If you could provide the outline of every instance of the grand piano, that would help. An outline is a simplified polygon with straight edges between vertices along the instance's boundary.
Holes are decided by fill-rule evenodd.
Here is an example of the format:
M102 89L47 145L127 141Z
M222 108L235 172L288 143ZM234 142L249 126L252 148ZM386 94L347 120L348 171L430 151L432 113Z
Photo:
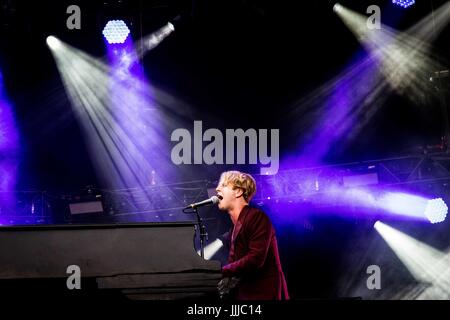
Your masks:
M59 296L72 295L101 297L106 296L122 297L128 300L217 299L217 285L221 278L221 262L205 260L198 255L194 248L195 222L176 222L174 223L144 223L134 224L18 226L0 227L0 293L9 297L22 297L35 291L45 299L45 295ZM66 283L73 272L67 268L73 265L78 266L81 274L81 290L68 290Z

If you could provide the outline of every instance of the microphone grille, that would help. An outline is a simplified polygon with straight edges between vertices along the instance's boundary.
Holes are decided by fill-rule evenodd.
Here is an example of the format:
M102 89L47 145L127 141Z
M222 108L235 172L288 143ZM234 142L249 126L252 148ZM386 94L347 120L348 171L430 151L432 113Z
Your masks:
M217 204L219 202L219 198L217 196L213 196L210 198L213 204Z

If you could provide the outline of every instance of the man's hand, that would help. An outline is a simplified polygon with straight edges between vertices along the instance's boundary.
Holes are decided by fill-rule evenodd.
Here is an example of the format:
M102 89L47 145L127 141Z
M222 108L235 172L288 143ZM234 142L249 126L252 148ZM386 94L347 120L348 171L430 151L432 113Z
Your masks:
M221 280L218 285L218 290L220 298L223 299L226 297L230 297L232 291L236 288L240 281L240 278L236 277L226 277Z

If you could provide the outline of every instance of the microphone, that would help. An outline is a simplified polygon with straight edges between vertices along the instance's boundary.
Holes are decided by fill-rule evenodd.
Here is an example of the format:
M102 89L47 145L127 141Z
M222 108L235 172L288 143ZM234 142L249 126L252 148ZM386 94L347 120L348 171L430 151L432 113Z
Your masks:
M184 209L194 209L199 207L213 204L217 204L219 201L219 197L217 196L212 196L211 198L204 200L203 201L191 204Z

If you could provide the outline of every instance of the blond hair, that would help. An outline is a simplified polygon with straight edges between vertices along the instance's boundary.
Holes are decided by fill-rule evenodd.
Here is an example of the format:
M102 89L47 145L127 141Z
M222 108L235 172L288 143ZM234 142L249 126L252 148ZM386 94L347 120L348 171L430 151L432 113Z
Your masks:
M256 183L254 179L251 175L242 172L236 171L226 171L221 174L220 181L226 185L231 184L233 187L233 189L239 188L239 189L243 190L243 196L246 201L249 202L256 192Z

